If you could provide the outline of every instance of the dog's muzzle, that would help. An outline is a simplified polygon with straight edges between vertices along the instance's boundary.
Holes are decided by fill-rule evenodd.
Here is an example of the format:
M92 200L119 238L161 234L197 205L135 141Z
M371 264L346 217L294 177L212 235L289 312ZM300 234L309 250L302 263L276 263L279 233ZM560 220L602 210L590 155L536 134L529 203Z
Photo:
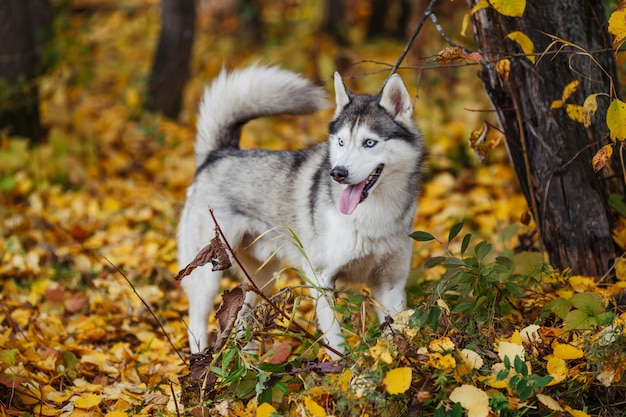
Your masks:
M339 183L343 183L349 174L348 169L342 166L337 166L339 167L334 167L330 172L330 174L334 181L338 182Z
M382 173L384 166L384 164L380 164L368 177L366 181L365 187L363 189L361 196L361 202L367 198L368 194L368 192L374 185L379 178L381 173Z

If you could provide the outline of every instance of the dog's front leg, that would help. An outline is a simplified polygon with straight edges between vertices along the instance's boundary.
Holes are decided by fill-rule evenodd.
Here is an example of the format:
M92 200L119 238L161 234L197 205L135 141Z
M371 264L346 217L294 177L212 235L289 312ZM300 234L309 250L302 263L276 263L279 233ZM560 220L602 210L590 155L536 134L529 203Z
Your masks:
M214 305L214 301L219 288L221 273L211 271L210 266L203 266L191 272L188 276L184 277L181 284L188 298L189 304L189 321L188 334L191 353L197 353L201 352L208 346L207 335L208 320Z
M379 284L372 288L373 295L375 299L380 305L376 310L380 323L382 324L388 316L392 317L405 309L406 305L405 280L400 282Z
M316 303L315 307L317 320L319 329L323 336L326 343L340 353L344 353L344 349L341 345L345 342L342 336L340 324L332 308L333 301L332 291L319 287L311 289L311 293ZM339 360L341 356L329 350L327 351L332 360Z

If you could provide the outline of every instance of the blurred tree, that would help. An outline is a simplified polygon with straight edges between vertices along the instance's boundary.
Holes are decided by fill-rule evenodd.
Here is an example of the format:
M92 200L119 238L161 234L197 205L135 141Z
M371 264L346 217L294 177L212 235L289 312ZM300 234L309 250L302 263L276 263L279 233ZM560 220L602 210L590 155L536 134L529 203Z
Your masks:
M405 38L405 31L411 15L411 2L408 0L371 0L371 13L368 22L366 36L369 39L385 35L390 35L400 39ZM393 20L392 25L388 22L390 15Z
M551 109L552 100L561 98L565 86L573 80L580 80L579 88L569 102L581 104L590 93L611 92L611 82L617 82L615 65L603 2L595 0L544 0L528 2L523 16L519 18L505 17L489 7L473 14L474 35L480 51L485 58L480 75L504 133L509 153L526 198L533 212L552 264L559 269L571 268L573 273L600 276L608 270L617 252L611 234L613 220L608 201L610 193L623 194L624 186L621 170L605 169L595 175L590 161L598 149L609 142L608 129L603 118L609 101L603 100L588 130L568 116L564 109ZM520 30L531 39L537 52L548 51L549 55L536 57L536 63L521 55L519 45L507 38L508 33ZM500 76L494 63L503 58L510 58L510 74L507 81ZM550 45L554 40L546 34L553 34L586 50L588 54L561 43ZM478 0L468 0L469 7L473 7Z
M264 41L264 33L265 27L258 4L253 0L238 0L237 7L242 19L243 28L241 28L241 32L247 41L260 46Z
M146 105L148 109L160 112L171 118L177 117L182 105L182 93L189 74L188 70L194 35L195 9L195 0L161 0L161 17L162 25L158 45L153 64L148 87Z
M346 32L346 28L347 24L345 20L344 0L324 0L324 10L323 15L322 30L330 35L336 43L342 46L349 46L349 41Z
M42 47L52 36L51 24L53 15L50 0L0 0L0 7L0 82L0 129L5 130L10 135L17 135L29 138L33 143L40 141L43 137L43 131L40 120L37 78L41 70L40 66Z

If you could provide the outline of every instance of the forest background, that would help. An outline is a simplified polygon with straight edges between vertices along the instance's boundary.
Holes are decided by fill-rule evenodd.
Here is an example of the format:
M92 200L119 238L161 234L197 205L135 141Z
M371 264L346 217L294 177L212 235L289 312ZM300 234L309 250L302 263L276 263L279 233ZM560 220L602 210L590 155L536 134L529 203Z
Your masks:
M480 57L453 48L436 26L426 21L399 70L415 100L415 118L427 142L429 154L415 225L415 254L408 292L412 311L395 319L393 339L379 338L381 329L369 321L367 290L345 291L340 307L350 350L338 365L328 365L322 349L265 306L266 329L258 335L267 345L262 357L246 357L235 340L227 343L198 366L189 363L186 335L186 301L174 277L177 273L175 233L184 194L194 175L193 146L197 106L204 87L223 67L238 68L257 62L279 65L300 72L332 91L332 73L338 69L353 91L375 93L403 51L428 5L424 2L349 0L338 20L329 6L340 2L292 1L198 1L196 7L194 42L179 110L150 111L150 78L161 27L161 3L155 0L54 2L53 35L40 52L42 69L36 77L41 121L36 141L23 138L7 129L0 132L0 371L0 409L3 415L272 415L479 415L624 415L626 344L624 305L614 298L626 289L626 275L618 262L602 276L582 276L548 266L531 213L510 163L494 113L477 75ZM307 117L281 117L254 121L244 129L242 146L293 150L325 139L332 109ZM287 313L299 304L293 319L314 333L311 303L297 274L285 273L276 300ZM433 11L452 42L477 51L471 34L461 35L469 10L465 1L441 1ZM615 246L624 246L624 224L615 221ZM624 77L624 60L617 54L618 76ZM606 1L607 18L619 5ZM381 2L390 6L385 13L375 8ZM567 99L566 92L549 100ZM236 284L226 279L224 289Z

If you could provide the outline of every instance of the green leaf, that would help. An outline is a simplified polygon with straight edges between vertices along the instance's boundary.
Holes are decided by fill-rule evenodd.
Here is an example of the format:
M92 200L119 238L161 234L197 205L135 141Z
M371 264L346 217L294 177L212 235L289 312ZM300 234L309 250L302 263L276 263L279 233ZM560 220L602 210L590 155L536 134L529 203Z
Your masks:
M456 305L454 309L452 309L451 314L456 314L471 310L473 308L474 304L475 303L469 302L464 302L457 305Z
M612 312L606 312L598 315L596 317L597 320L599 325L607 325L611 324L614 320L616 315Z
M441 314L441 310L438 306L434 306L429 312L427 322L428 326L432 328L433 330L437 330L438 325L438 321Z
M605 311L602 301L602 297L600 294L593 292L586 292L573 295L569 300L574 307L580 310L589 316L597 316Z
M513 269L514 265L512 260L508 257L504 256L498 256L496 259L496 264L501 267L505 268L505 271L509 271Z
M447 258L443 256L436 256L426 260L426 262L424 264L425 268L431 268L440 264Z
M624 195L614 193L609 196L609 203L613 209L623 216L626 216L626 204L624 201Z
M17 359L18 351L17 349L6 349L1 351L0 352L0 360L10 365L14 365L15 364Z
M598 323L596 318L587 314L581 310L575 309L568 313L564 320L564 328L568 330L588 330L597 327Z
M420 328L424 326L426 324L428 316L426 312L420 309L415 309L414 312L409 319L409 326L412 328Z
M435 240L435 237L431 234L427 232L421 231L415 231L409 235L411 238L417 241L425 241L423 242Z
M8 192L11 191L16 188L17 184L18 184L17 181L14 176L4 176L0 177L0 191Z
M467 266L466 262L463 260L455 257L452 257L445 259L442 263L443 266L448 267Z
M473 308L475 312L476 311L487 301L488 297L485 295L483 295L478 298L474 304Z
M278 381L274 386L278 391L286 395L290 394L289 393L289 389L286 384L281 381Z
M476 255L479 260L483 259L490 253L492 249L492 245L486 241L481 241L476 245L475 250Z
M266 383L270 377L267 373L262 371L258 373L257 378L257 382L255 388L257 396L259 403L267 402L271 404L272 396L271 388L266 388Z
M509 370L505 369L502 369L497 373L496 378L497 381L502 381L506 379L509 375Z
M553 313L560 319L564 319L572 308L572 304L568 300L560 299L555 299L546 305L546 308Z
M538 378L534 381L533 386L536 388L542 388L548 385L554 378L550 375L546 375Z
M239 382L243 376L246 371L246 367L239 367L227 376L221 384L224 386L235 382Z
M526 385L523 389L519 390L518 390L520 401L525 401L530 398L533 394L534 393L533 389L529 386Z
M507 370L511 368L511 365L509 356L505 356L503 360L504 365Z
M235 391L234 393L237 398L244 398L250 395L255 391L256 381L256 377L253 372L249 372L244 379L240 380L236 385Z
M64 350L63 351L63 361L65 368L71 370L75 370L78 365L80 362L76 355L72 352Z
M470 234L466 234L463 239L461 247L461 256L463 256L468 247L471 240L472 235Z
M460 223L455 224L451 229L449 233L448 240L448 242L452 241L458 234L461 230L463 228L464 222L460 222Z
M529 376L528 375L528 368L525 362L519 356L515 356L514 363L514 369L520 374L525 377Z
M262 363L258 365L258 368L264 371L274 373L280 373L285 372L285 369L287 364L286 363L280 364Z

